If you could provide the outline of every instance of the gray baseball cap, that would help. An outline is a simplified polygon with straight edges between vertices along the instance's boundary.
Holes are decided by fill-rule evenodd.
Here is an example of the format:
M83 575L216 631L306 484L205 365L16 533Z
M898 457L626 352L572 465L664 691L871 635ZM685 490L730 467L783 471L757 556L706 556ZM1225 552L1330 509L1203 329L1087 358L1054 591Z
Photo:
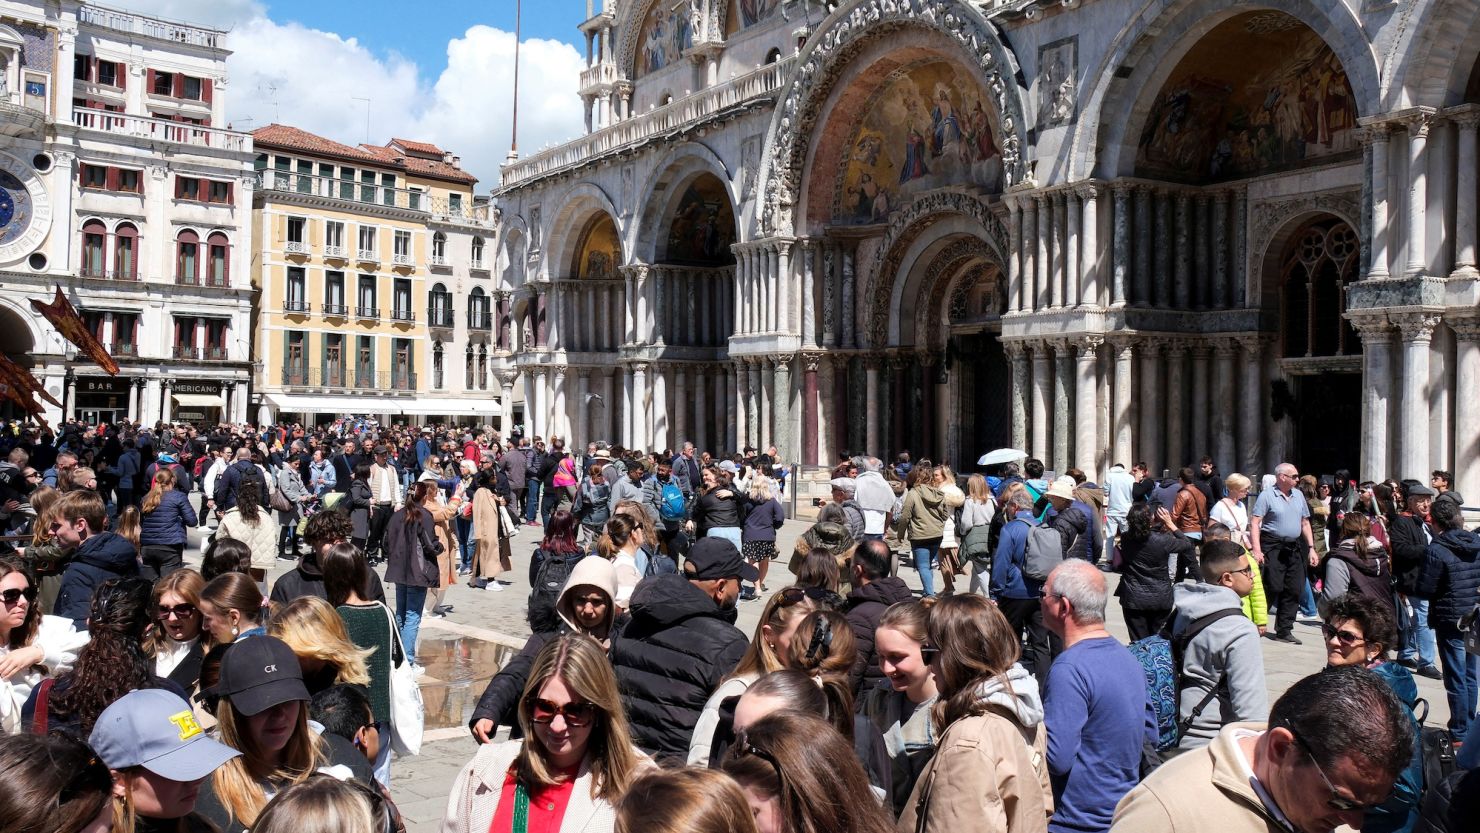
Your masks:
M88 742L105 765L116 770L140 766L162 777L179 782L192 782L202 779L241 753L207 736L197 721L189 704L174 693L161 689L140 689L127 694L107 707L96 721Z

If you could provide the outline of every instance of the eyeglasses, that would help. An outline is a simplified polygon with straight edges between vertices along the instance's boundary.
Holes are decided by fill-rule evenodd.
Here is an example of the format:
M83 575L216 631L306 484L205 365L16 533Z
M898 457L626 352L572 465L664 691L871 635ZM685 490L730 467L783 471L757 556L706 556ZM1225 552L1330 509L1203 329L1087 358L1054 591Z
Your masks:
M1344 629L1338 629L1329 624L1322 624L1322 631L1324 638L1328 642L1334 638L1345 648L1350 648L1365 644L1365 637Z
M590 725L597 715L597 706L588 702L574 702L558 705L541 698L528 698L526 703L530 711L530 719L536 724L547 724L552 722L556 715L562 716L570 727L584 727Z
M1290 732L1293 738L1310 759L1317 773L1330 792L1330 796L1326 802L1330 808L1339 812L1364 812L1374 809L1386 802L1387 796L1376 802L1364 803L1342 796L1326 774L1316 758L1314 751L1300 735L1287 725L1285 728Z
M176 605L172 607L164 606L158 606L156 613L156 617L160 622L171 618L184 619L194 616L198 613L198 609L193 605L187 603Z
M1241 574L1252 579L1253 571L1252 565L1246 565L1246 567L1237 570L1229 571L1232 574Z
M380 720L376 720L365 724L362 728L373 729L379 734L383 734L386 731L387 725L386 721Z
M0 597L6 605L15 605L23 596L28 603L34 601L37 595L37 589L29 586L25 588L13 588L7 589L0 593Z
M922 645L920 651L922 662L928 665L934 663L939 656L941 651L940 647L929 645Z
M42 474L38 472L34 471L28 471L24 473L24 477L28 479L35 478L41 478Z

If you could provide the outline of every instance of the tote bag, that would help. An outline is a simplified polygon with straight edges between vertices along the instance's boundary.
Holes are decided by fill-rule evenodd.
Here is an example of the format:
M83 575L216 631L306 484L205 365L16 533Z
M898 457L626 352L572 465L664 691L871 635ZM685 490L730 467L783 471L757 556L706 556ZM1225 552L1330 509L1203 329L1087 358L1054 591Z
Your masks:
M382 605L385 609L392 634L393 662L390 672L391 719L393 732L392 748L397 754L414 756L419 754L422 743L425 715L423 700L412 665L405 653L399 630L389 608Z

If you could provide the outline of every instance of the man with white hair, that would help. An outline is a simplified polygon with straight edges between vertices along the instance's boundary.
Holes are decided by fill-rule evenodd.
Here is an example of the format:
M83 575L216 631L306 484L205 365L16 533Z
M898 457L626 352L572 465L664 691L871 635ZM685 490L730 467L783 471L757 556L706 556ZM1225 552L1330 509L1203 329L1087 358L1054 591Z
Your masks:
M864 515L864 539L882 540L898 498L882 474L883 463L878 458L860 456L852 459L859 472L855 482L854 499Z
M1048 729L1048 763L1055 810L1047 828L1052 833L1108 831L1118 802L1138 783L1142 745L1156 736L1157 726L1142 667L1129 650L1105 630L1105 614L1108 592L1104 575L1089 561L1068 559L1051 572L1043 588L1042 613L1045 625L1063 639L1064 649L1053 662L1044 691L1045 725Z
M1251 554L1261 565L1267 597L1277 605L1276 629L1268 638L1287 643L1301 644L1292 632L1306 576L1306 566L1315 567L1319 562L1309 518L1310 511L1304 496L1295 487L1299 477L1296 466L1282 462L1275 470L1275 486L1259 494L1250 518Z

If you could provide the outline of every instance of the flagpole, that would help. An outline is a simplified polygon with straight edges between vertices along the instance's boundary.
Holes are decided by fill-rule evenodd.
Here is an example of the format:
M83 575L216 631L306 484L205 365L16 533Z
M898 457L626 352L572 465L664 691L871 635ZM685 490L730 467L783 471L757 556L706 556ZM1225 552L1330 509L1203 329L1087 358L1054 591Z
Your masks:
M522 0L516 0L516 26L515 30L516 40L514 54L513 94L513 110L511 124L511 146L507 161L511 162L518 159L517 138L519 76Z

